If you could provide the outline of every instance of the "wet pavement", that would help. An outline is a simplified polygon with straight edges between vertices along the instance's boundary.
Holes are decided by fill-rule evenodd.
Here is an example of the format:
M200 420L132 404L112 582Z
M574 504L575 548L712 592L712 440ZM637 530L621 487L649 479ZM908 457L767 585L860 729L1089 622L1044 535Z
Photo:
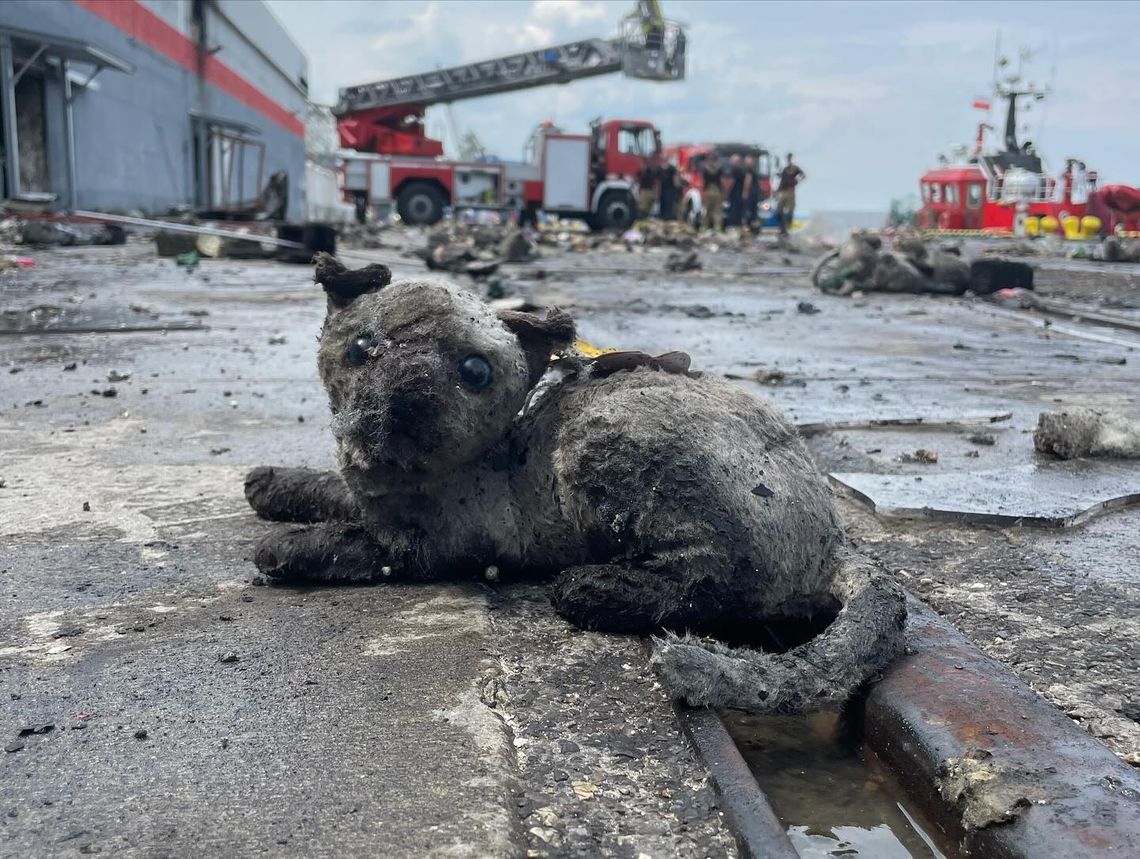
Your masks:
M254 542L272 526L253 517L241 495L244 472L265 462L328 467L334 462L326 402L315 373L315 348L325 303L307 268L273 263L216 261L188 271L154 257L148 244L35 252L35 269L0 275L4 309L27 324L0 334L0 680L6 704L0 717L0 855L251 855L302 856L737 855L704 772L677 731L670 703L648 669L641 640L579 632L553 615L541 585L494 590L470 585L298 590L260 586L250 560ZM419 261L400 261L405 274L422 274Z
M556 303L572 310L586 339L598 346L691 352L695 369L722 374L777 404L810 433L807 440L822 468L865 492L840 494L846 523L851 536L970 638L1133 765L1140 765L1140 696L1134 683L1140 664L1140 573L1132 560L1140 549L1140 461L1059 463L1034 453L1031 433L1040 411L1080 405L1140 414L1140 333L1074 321L1056 323L1035 313L1001 309L981 299L869 294L851 299L822 295L811 288L799 265L809 255L768 247L746 252L703 253L700 276L663 273L664 248L617 255L614 263L639 272L617 281L573 272L573 261L556 263L566 274L534 282L529 294L539 304ZM1038 294L1099 315L1108 312L1131 323L1140 322L1140 266L1083 264L1069 260L1045 260L1037 273ZM1120 498L1133 503L1072 527L1055 529L1079 511ZM718 273L740 271L749 260L759 270L784 261L790 272L743 280ZM870 426L878 421L914 423L918 426ZM871 513L869 503L887 508L885 516ZM930 518L930 509L956 515ZM805 301L819 312L800 310Z
M124 849L150 854L201 848L287 855L374 855L376 850L437 855L734 855L704 773L685 745L637 640L577 632L553 616L538 585L498 589L464 586L297 591L256 586L249 559L254 541L270 527L248 513L240 489L245 469L266 462L323 467L333 464L326 404L315 373L315 344L325 306L306 269L273 263L209 261L185 271L134 241L124 247L38 251L36 269L1 274L0 396L0 678L13 703L0 718L0 736L16 749L0 757L0 855ZM921 504L947 502L939 487L1005 469L1027 474L1017 503L1043 510L1059 502L1032 481L1054 466L1037 461L1029 433L1040 410L1080 404L1138 412L1140 334L994 308L977 300L892 296L843 299L818 294L806 282L812 254L784 248L703 250L700 272L665 274L667 248L566 253L544 247L544 259L501 268L508 291L572 310L585 338L599 346L690 351L696 369L725 375L783 407L800 425L920 417L932 422L1009 414L994 425L815 431L808 440L821 464L832 473L907 481ZM880 517L854 497L841 501L851 536L969 637L1126 759L1140 764L1140 572L1140 510L1131 507L1061 531ZM1129 319L1140 317L1140 266L1117 266L1105 276L1069 264L1038 273L1043 292ZM1140 485L1140 464L1075 468L1075 488L1092 498ZM402 255L417 238L394 235L365 257L390 263L397 277L426 275L421 261ZM937 453L937 461L899 461L921 449ZM977 509L997 510L1000 493L986 493ZM1101 488L1095 477L1108 470L1116 482Z

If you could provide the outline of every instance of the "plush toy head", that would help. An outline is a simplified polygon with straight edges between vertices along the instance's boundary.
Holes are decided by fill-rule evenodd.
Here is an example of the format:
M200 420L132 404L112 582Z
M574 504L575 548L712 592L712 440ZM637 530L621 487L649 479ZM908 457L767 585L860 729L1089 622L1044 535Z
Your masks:
M471 292L441 281L407 280L389 285L390 272L382 265L351 272L325 254L317 262L316 280L324 286L329 298L328 314L319 343L319 370L329 395L342 469L361 491L383 494L434 480L479 457L503 438L549 361L552 351L573 341L574 325L567 315L554 311L544 318L523 312L495 312Z

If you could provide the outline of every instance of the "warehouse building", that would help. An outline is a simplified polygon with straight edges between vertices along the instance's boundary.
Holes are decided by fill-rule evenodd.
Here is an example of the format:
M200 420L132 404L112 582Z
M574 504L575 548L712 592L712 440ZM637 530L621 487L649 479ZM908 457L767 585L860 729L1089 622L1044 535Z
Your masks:
M5 197L55 195L54 208L157 214L183 209L248 216L257 211L299 220L304 214L307 59L298 46L261 0L4 0L0 5L0 149Z

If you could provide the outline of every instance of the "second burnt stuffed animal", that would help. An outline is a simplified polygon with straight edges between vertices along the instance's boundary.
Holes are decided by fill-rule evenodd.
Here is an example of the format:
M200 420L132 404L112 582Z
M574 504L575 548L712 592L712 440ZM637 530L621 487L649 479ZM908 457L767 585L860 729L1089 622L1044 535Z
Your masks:
M495 312L473 294L448 283L416 280L393 283L383 265L350 272L328 255L319 257L316 276L328 295L328 313L319 345L319 372L329 395L340 474L262 466L249 474L245 490L252 507L265 518L314 524L266 537L257 549L256 564L268 577L288 583L418 581L482 574L488 567L550 576L552 602L561 615L585 629L657 635L655 662L671 694L692 704L736 707L754 712L790 712L836 708L900 652L906 611L901 589L847 547L830 491L795 430L773 407L726 383L687 373L687 357L676 353L653 359L638 353L558 361L551 371L551 354L572 344L575 325L564 313ZM809 617L835 614L823 633L783 653L724 646L702 634Z

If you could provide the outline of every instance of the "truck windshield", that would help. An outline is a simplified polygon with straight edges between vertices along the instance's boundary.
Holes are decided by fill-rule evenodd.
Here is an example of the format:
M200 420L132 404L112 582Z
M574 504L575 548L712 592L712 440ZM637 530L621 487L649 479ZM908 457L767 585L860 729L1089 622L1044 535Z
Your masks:
M658 151L658 143L656 131L653 127L631 126L624 126L619 130L618 149L620 153L646 157L656 155Z

